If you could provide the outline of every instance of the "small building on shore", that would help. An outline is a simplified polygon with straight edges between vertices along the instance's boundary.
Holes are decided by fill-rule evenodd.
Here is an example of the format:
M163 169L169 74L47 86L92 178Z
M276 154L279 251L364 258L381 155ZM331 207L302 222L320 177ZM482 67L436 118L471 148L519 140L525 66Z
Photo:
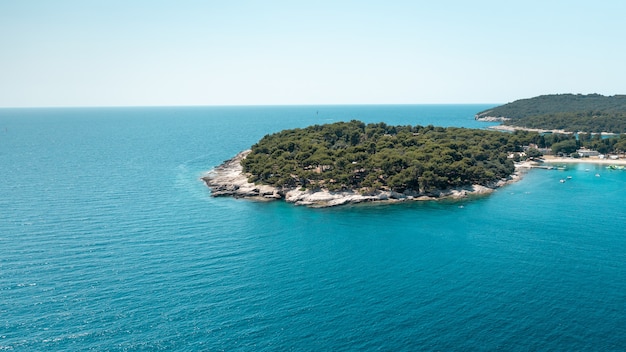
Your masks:
M536 144L531 143L531 144L522 147L524 151L524 152L528 152L529 149L536 149L544 155L553 155L552 149L550 148L541 148Z
M594 150L592 150L585 148L581 148L576 151L580 156L581 157L592 157L599 156L599 152Z
M553 155L552 149L550 148L536 148L544 155Z

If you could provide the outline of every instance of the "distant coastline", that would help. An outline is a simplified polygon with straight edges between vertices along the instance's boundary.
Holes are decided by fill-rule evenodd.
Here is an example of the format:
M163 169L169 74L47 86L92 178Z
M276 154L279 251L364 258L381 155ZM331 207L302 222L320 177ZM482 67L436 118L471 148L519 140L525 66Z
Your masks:
M571 133L581 132L586 133L596 133L609 132L613 134L626 133L626 95L605 96L598 94L550 94L527 99L521 99L479 112L475 116L476 121L502 121L505 125L523 127L531 131L549 131L556 130L560 133L567 131Z

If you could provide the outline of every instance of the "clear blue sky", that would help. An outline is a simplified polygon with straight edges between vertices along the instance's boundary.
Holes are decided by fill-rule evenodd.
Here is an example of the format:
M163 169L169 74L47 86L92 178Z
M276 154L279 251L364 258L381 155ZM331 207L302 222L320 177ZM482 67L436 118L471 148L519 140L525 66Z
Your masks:
M626 1L561 1L541 0L511 1L464 0L418 1L172 1L0 0L0 107L63 106L235 105L326 104L502 103L543 94L574 93L626 94Z

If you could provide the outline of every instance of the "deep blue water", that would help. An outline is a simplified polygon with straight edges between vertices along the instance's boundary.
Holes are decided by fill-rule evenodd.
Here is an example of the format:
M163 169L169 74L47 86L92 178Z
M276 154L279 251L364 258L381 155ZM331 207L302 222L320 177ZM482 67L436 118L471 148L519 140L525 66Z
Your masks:
M626 350L626 215L623 210L626 193L626 171L611 171L595 165L572 165L565 171L533 170L520 181L485 197L466 200L311 209L278 202L263 203L225 198L213 199L199 178L212 167L255 143L263 135L284 129L349 119L396 124L484 127L489 124L474 122L473 115L488 105L437 105L429 106L342 106L52 109L0 109L0 350L207 350L211 351L472 350L528 351L533 350ZM558 182L568 174L573 178L565 183Z

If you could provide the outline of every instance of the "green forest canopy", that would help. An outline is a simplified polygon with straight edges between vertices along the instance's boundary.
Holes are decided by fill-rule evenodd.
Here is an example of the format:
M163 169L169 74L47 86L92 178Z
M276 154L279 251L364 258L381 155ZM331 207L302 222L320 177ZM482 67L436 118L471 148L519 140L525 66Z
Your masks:
M597 94L582 95L566 94L559 94L555 95L545 95L532 98L519 100L477 113L476 118L491 117L504 117L510 119L506 124L520 127L553 130L563 130L573 132L597 133L601 132L626 133L626 95L605 96Z
M522 147L537 138L538 134L527 132L506 133L495 131L450 127L418 126L391 126L384 123L367 124L354 120L353 121L311 126L306 128L291 129L265 136L251 148L251 153L242 162L245 172L249 173L251 182L271 185L284 188L324 188L333 191L337 190L354 189L362 191L389 190L400 192L410 191L422 193L428 193L447 188L475 184L487 185L502 178L507 177L514 172L514 163L507 157L510 152L521 151Z

